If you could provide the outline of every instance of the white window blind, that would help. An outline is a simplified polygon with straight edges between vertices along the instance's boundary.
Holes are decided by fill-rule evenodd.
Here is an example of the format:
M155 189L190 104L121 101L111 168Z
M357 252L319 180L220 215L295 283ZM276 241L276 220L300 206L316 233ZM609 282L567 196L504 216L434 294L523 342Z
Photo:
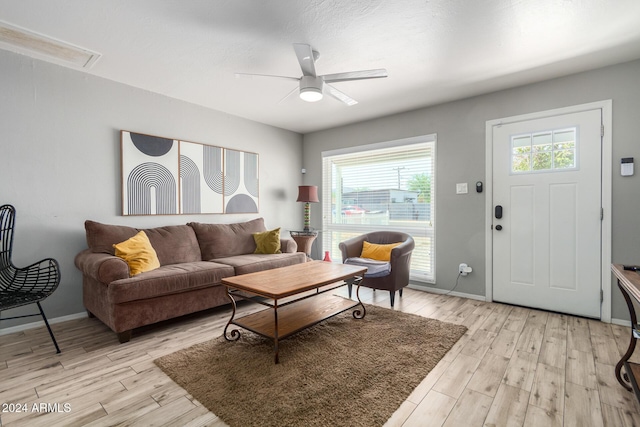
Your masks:
M323 153L323 192L322 196L323 226L322 238L324 251L329 251L333 260L342 259L338 245L342 241L367 232L385 230L405 232L413 237L416 245L411 259L411 279L424 282L435 282L435 159L436 135L429 135L420 137L331 151Z

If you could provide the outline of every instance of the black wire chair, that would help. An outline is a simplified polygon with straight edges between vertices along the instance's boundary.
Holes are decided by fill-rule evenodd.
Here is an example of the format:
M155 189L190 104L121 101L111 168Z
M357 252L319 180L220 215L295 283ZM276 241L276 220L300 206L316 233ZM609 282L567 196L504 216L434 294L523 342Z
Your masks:
M0 312L29 304L37 303L40 313L4 318L0 318L0 320L6 320L41 315L52 339L58 354L60 350L41 306L40 302L53 293L58 286L61 278L59 264L55 259L47 258L23 268L18 268L13 265L11 258L15 217L15 207L6 204L0 207Z

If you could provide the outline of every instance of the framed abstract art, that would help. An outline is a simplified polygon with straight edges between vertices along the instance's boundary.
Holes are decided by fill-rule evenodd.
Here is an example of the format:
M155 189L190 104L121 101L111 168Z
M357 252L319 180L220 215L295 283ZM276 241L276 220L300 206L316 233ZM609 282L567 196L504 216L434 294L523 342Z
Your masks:
M198 143L160 137L125 131L121 131L122 191L122 215L214 214L219 213L258 213L259 203L259 167L258 154Z

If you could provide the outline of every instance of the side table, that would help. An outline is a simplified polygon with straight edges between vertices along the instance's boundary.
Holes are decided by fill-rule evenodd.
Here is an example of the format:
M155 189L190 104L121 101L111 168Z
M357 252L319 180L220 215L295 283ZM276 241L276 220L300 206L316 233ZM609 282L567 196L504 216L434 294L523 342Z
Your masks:
M640 337L640 326L637 322L637 318L633 302L640 302L640 275L636 271L624 270L624 265L614 264L612 270L617 280L618 286L627 304L631 319L631 330L629 346L626 353L617 364L615 370L615 374L618 381L623 387L630 391L633 391L637 399L640 401L640 389L638 385L640 378L640 365L629 361L634 352L636 346L636 342ZM621 370L624 366L624 372Z
M318 233L317 231L301 231L289 230L290 234L293 239L298 245L297 251L302 252L306 254L308 259L311 259L311 252L313 243L317 237Z

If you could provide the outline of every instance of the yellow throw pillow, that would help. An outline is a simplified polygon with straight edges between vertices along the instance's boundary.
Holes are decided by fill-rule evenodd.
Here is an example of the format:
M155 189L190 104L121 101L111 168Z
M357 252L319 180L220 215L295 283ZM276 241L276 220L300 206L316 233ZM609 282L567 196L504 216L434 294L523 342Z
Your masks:
M362 252L360 256L362 258L366 258L381 261L390 261L391 252L393 248L401 244L403 242L388 244L374 244L364 241L363 246Z
M253 252L256 254L278 254L282 253L280 249L281 248L280 235L280 228L276 228L276 229L268 231L256 233L252 233L256 246L256 250Z
M136 235L125 241L114 245L115 251L115 255L125 260L129 266L131 277L143 272L150 271L160 267L160 263L158 259L157 254L144 231L140 231Z

